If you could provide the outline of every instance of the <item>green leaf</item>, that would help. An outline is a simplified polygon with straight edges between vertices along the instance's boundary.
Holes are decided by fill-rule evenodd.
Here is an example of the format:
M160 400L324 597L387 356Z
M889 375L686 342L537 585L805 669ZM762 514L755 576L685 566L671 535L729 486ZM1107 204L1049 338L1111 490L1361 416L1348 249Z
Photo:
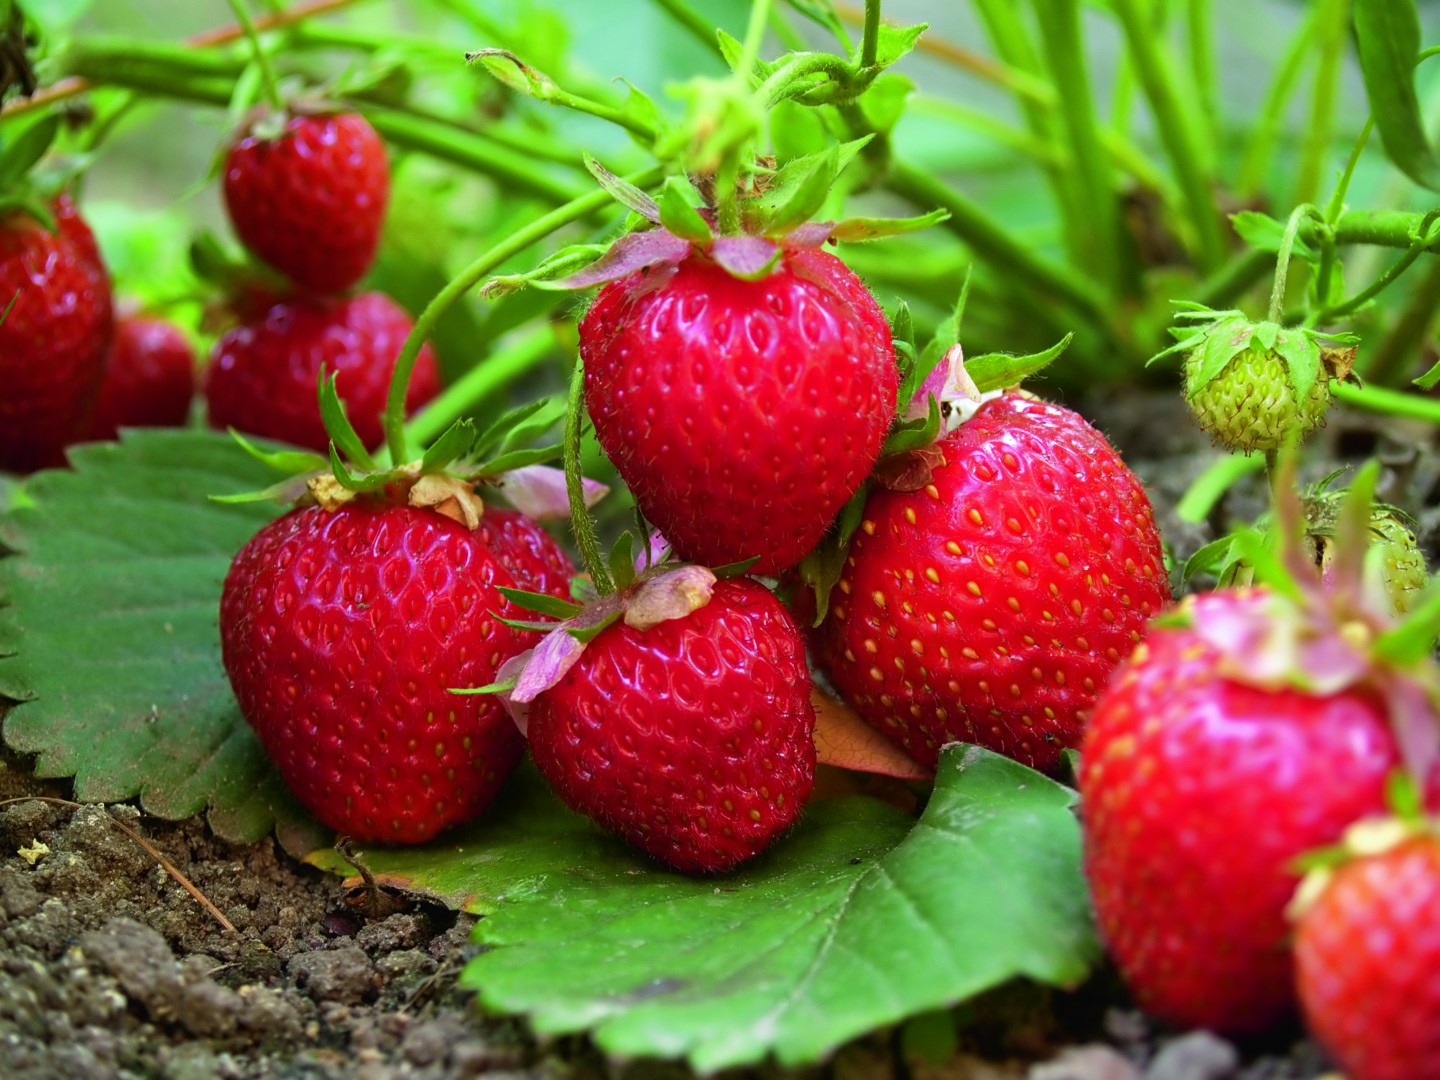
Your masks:
M668 177L658 202L661 226L674 235L698 244L708 244L713 238L712 229L687 196L687 191L692 190L688 182L679 176Z
M1002 389L1018 383L1042 370L1063 353L1074 337L1074 333L1068 333L1058 343L1043 351L1023 356L1013 356L1006 354L985 354L965 361L966 370L982 393Z
M956 745L943 752L933 795L919 823L885 803L860 796L814 802L791 834L740 873L692 880L663 870L560 806L527 768L517 776L488 820L457 833L443 847L359 853L381 881L406 887L483 916L475 936L485 950L461 975L488 1010L527 1015L541 1036L588 1031L602 1050L616 1057L682 1058L702 1074L774 1057L786 1068L815 1062L854 1037L964 1000L1019 976L1064 987L1079 984L1099 959L1080 863L1080 831L1072 809L1076 793L1016 763L978 748ZM334 853L316 852L310 861L341 869Z
M1440 380L1440 363L1439 361L1421 376L1414 380L1414 384L1422 389L1429 390L1433 388Z
M145 811L174 821L208 809L210 824L226 841L252 842L276 826L287 849L304 852L323 842L321 832L288 793L235 704L220 658L217 617L222 582L235 552L275 514L272 506L218 504L210 494L258 487L271 473L226 436L206 431L129 431L120 443L84 445L71 450L72 469L37 473L25 486L33 503L0 516L0 542L19 553L0 561L0 694L18 701L4 718L4 740L17 752L37 754L37 775L74 778L77 799L109 802L139 796Z
M1429 140L1415 86L1414 71L1421 45L1420 20L1413 0L1354 0L1353 19L1359 59L1373 117L1385 149L1392 162L1414 182L1432 190L1440 190L1440 160Z
M876 64L881 68L890 66L913 50L919 39L928 27L928 23L905 27L896 27L881 22L877 41Z
M1237 234L1247 243L1261 251L1279 254L1287 224L1260 212L1247 210L1231 215L1232 226ZM1318 261L1318 253L1297 235L1292 246L1292 255L1312 263Z
M26 126L17 138L0 141L0 189L14 185L24 178L50 147L59 129L60 118L58 113L52 111L39 120Z
M841 42L848 41L848 35L843 21L828 0L785 0L788 6L827 30Z

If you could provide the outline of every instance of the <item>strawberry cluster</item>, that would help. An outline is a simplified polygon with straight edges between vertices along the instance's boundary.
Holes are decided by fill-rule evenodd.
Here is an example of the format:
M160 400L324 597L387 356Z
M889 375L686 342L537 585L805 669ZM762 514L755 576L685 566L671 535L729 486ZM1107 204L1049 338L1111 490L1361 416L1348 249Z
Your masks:
M278 285L247 286L232 302L236 322L215 344L204 380L210 423L324 452L329 440L316 404L315 387L322 373L336 376L339 394L364 445L373 448L381 439L380 420L397 353L414 326L407 312L380 292L349 293L371 268L378 248L389 198L390 178L385 144L369 123L359 114L296 103L280 114L261 108L251 115L226 149L223 166L223 200L236 233L246 248L284 280ZM440 392L439 367L428 344L422 348L409 389L407 408L413 412Z

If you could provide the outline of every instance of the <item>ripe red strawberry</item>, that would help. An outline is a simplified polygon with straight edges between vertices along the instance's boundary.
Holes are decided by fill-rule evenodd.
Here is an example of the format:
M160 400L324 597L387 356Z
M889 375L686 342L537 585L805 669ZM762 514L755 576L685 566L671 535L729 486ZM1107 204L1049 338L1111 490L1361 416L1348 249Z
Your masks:
M1190 598L1179 608L1185 624L1155 627L1097 702L1083 748L1081 778L1086 868L1103 937L1142 1007L1173 1023L1233 1033L1259 1032L1293 1008L1293 977L1284 910L1298 880L1292 861L1304 851L1336 841L1351 821L1383 810L1386 778L1402 760L1384 697L1368 680L1368 661L1353 643L1357 622L1314 625L1293 603L1267 590L1225 590Z
M156 319L134 317L118 319L99 394L87 426L85 438L95 440L116 439L119 427L180 426L186 422L196 385L196 363L194 350L184 333L172 323Z
M76 439L98 393L113 325L111 287L92 234L67 198L54 203L57 231L52 233L21 209L0 212L0 313L10 307L0 324L0 469L23 472L63 463L63 447Z
M719 873L755 856L795 822L811 790L815 774L814 717L802 635L784 607L759 583L745 579L717 581L708 602L684 615L638 629L622 621L611 624L589 642L559 682L535 696L528 709L528 738L537 766L565 803L669 866L686 873Z
M936 461L929 482L913 491L872 490L824 620L812 637L816 661L854 709L926 767L934 768L941 744L958 740L978 743L1043 770L1054 770L1064 749L1078 744L1094 697L1170 597L1151 506L1138 480L1096 430L1068 409L1012 393L991 400L926 452Z
M373 263L389 197L389 173L384 144L364 117L351 113L290 115L280 136L270 139L256 134L252 123L227 150L223 178L224 201L238 237L252 252L307 290L329 293L344 291L360 280Z
M480 533L434 510L358 499L331 511L312 506L290 512L262 529L235 558L225 583L219 614L223 660L241 709L296 796L326 825L362 840L415 844L475 815L487 805L522 752L521 738L499 702L486 696L452 696L447 688L488 684L501 664L534 642L536 635L510 629L497 616L521 616L496 590L518 584Z
M515 580L518 588L567 600L571 599L570 584L576 573L573 562L551 535L535 520L517 511L490 506L486 506L479 528L481 538Z
M295 298L277 303L231 329L215 345L205 377L209 424L324 451L330 443L320 415L316 389L320 370L337 373L337 389L358 436L367 448L376 446L382 439L381 421L394 362L414 324L405 311L383 293L367 293L351 298ZM412 412L439 392L439 368L428 345L422 349L407 392L407 406Z
M1347 845L1358 849L1351 860L1307 878L1293 912L1298 915L1294 947L1298 990L1307 1024L1351 1080L1430 1080L1440 1061L1440 836L1434 825L1409 828L1390 818L1356 824L1347 834Z
M702 253L692 251L671 268L641 270L604 287L580 324L587 402L599 441L630 488L645 516L667 537L680 557L710 566L759 557L754 573L773 573L793 565L810 550L873 466L894 412L898 378L888 323L863 284L836 257L819 250L785 248L775 269L758 280L738 279Z

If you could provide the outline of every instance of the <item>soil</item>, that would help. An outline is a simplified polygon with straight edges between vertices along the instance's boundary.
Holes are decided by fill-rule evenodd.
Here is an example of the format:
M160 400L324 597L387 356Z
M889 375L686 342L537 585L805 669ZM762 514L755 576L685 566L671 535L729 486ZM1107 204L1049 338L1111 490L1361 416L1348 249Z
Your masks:
M608 1062L583 1038L537 1043L521 1022L479 1015L455 977L476 948L469 940L473 919L417 901L371 916L339 880L289 859L271 840L240 847L215 840L200 819L174 823L145 818L132 805L74 807L32 797L65 798L66 785L34 779L28 762L0 750L0 801L0 827L0 1078L26 1080L155 1077L177 1080L272 1078L505 1078L684 1077L679 1065ZM1297 1080L1321 1076L1328 1068L1319 1050L1297 1030L1277 1032L1262 1044L1238 1046L1203 1032L1178 1032L1156 1027L1128 1004L1113 972L1106 971L1073 994L1012 985L968 1006L959 1044L933 1061L913 1030L881 1032L845 1048L823 1066L798 1072L764 1069L742 1075L925 1080ZM1089 402L1083 407L1111 436L1151 488L1166 535L1182 560L1234 516L1251 517L1263 504L1257 484L1241 484L1207 526L1184 525L1173 516L1174 502L1212 457L1170 394L1150 399ZM1383 434L1362 416L1333 419L1325 440L1335 460L1377 453L1387 464L1384 495L1413 509L1436 505L1437 456L1419 433L1389 421ZM227 931L122 825L140 835L234 925ZM1419 517L1433 565L1440 510Z

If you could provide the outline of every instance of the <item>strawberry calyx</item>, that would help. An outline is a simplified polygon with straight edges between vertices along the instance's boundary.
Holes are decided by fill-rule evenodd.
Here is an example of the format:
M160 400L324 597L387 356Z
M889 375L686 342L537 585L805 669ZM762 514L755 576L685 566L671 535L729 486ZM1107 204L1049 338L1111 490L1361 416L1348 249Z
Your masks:
M1215 310L1194 302L1177 302L1177 317L1189 325L1169 329L1177 343L1151 357L1148 364L1178 352L1188 354L1201 349L1199 362L1187 376L1186 395L1192 398L1219 377L1235 356L1252 348L1272 353L1283 360L1291 390L1297 399L1303 398L1322 374L1328 379L1346 380L1352 377L1359 338L1349 333L1328 333L1304 326L1286 327L1273 320L1253 321L1239 310Z
M740 232L718 232L716 211L690 183L676 176L670 177L657 198L612 173L588 154L584 162L600 186L633 213L632 228L608 245L573 245L557 252L528 273L493 278L482 288L482 295L496 297L526 286L555 290L581 290L610 283L642 271L663 270L697 254L711 260L737 279L758 281L776 268L787 250L813 249L839 242L860 242L920 230L946 219L949 211L939 210L923 215L900 219L858 218L814 222L811 217L822 207L835 178L870 137L797 159L780 167L747 198L741 200Z
M491 488L517 509L537 521L570 515L564 471L545 464L561 456L560 445L529 446L557 422L564 405L556 400L539 400L511 411L483 431L467 418L456 422L427 449L420 459L397 465L382 464L363 446L349 422L335 388L335 375L321 373L319 392L322 418L332 439L328 458L310 451L268 450L257 446L232 428L230 434L253 457L287 476L264 490L214 498L225 503L273 500L300 505L313 504L332 511L356 499L402 500L412 506L431 509L473 530L479 527L485 504L477 489ZM584 506L591 506L609 492L607 485L581 477Z
M1303 542L1304 511L1294 483L1294 454L1282 458L1275 481L1275 525L1269 538L1252 529L1239 534L1233 542L1261 587L1236 590L1249 601L1203 612L1189 597L1155 624L1186 627L1217 652L1216 669L1229 681L1270 690L1286 688L1322 698L1350 688L1365 688L1384 703L1404 764L1413 776L1426 776L1440 756L1440 671L1428 656L1440 624L1440 596L1433 595L1398 626L1375 570L1376 558L1366 550L1378 466L1372 461L1357 474L1335 520L1335 551L1329 579L1323 581Z
M1382 856L1417 841L1440 842L1440 818L1424 815L1422 797L1414 779L1402 773L1393 776L1388 791L1391 813L1364 817L1349 826L1337 843L1305 853L1295 860L1296 868L1304 874L1286 910L1287 917L1296 924L1315 906L1343 866L1354 861Z
M664 562L644 569L610 593L576 604L535 593L502 588L501 593L515 604L551 619L545 621L500 619L516 629L545 632L539 644L505 662L496 673L496 682L484 687L454 693L496 693L524 735L529 704L542 693L558 684L579 659L587 644L616 621L642 632L669 620L683 618L708 604L722 572L695 565ZM630 543L626 539L612 554L612 570L629 564Z

